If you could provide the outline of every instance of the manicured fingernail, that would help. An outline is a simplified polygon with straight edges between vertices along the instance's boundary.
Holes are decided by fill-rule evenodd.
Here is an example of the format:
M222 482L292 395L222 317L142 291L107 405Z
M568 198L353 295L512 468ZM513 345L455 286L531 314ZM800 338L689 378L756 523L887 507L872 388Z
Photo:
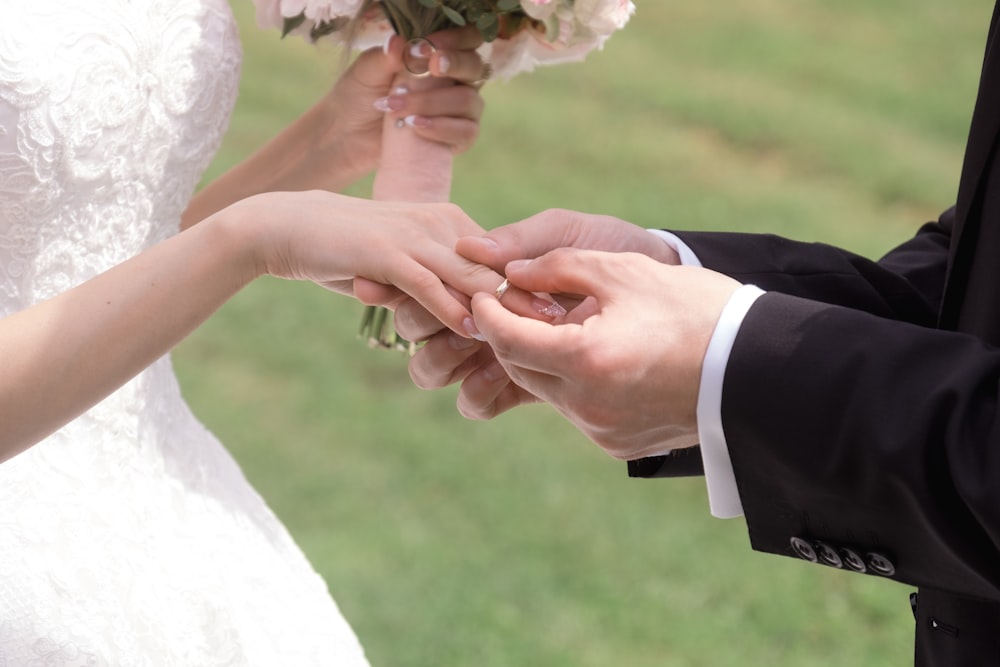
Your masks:
M409 92L409 88L403 84L396 86L390 91L392 95L396 95L400 96L405 95Z
M389 55L390 47L394 34L390 33L386 38L382 46L384 54Z
M409 115L404 118L404 121L407 126L414 127L420 127L425 128L430 127L432 121L428 118L423 116Z
M486 341L485 337L481 334L472 318L465 318L463 321L463 327L470 336L474 339L482 342Z
M451 348L457 351L468 349L476 344L475 340L457 335L459 334L452 333L449 337L448 341Z
M438 59L438 70L440 75L444 75L447 73L451 66L450 58L446 54L441 54Z
M428 58L433 52L433 46L425 39L419 39L410 41L410 56L421 58Z
M526 268L533 260L529 259L522 259L518 260L514 260L508 263L505 268L507 271L514 270L518 270Z
M560 304L542 299L541 298L532 300L532 306L541 314L554 318L566 315L566 311Z
M400 111L405 107L405 99L397 95L393 95L391 96L383 97L376 99L373 105L375 109L381 112Z

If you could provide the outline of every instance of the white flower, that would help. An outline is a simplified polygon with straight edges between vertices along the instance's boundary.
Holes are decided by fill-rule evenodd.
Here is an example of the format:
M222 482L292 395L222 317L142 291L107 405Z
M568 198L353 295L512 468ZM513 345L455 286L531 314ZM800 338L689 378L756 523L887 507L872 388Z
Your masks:
M554 13L560 3L556 0L521 0L521 8L528 16L536 20L544 22Z
M352 17L360 10L363 0L253 0L256 7L256 17L259 26L263 28L281 28L285 18L293 18L303 14L310 21L314 24L327 22L338 17Z
M256 7L256 17L258 26L265 29L278 28L282 27L281 0L253 0Z
M613 32L624 27L635 10L634 4L629 0L576 0L573 6L577 22L596 35L609 35Z
M303 10L306 18L318 23L328 22L339 17L353 17L361 8L362 0L295 0L295 4L304 4Z

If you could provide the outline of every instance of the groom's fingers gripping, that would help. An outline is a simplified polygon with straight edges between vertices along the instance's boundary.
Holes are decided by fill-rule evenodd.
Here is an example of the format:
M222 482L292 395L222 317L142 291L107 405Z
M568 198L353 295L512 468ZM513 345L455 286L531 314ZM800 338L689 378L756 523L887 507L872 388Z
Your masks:
M572 368L574 361L572 355L573 339L579 334L579 325L556 325L516 315L503 307L492 294L476 293L472 300L472 311L476 328L490 345L498 359L516 382L518 378L514 375L511 365L520 369L536 371L562 377L564 369Z
M596 297L599 302L620 292L624 276L632 273L631 263L643 256L632 253L612 253L572 248L559 248L534 259L513 261L505 267L506 274L513 284L527 291Z
M576 247L579 234L576 214L570 211L554 209L536 214L524 220L492 229L484 235L459 238L455 245L456 252L472 261L484 264L500 271L508 262L519 259L532 259L560 247Z
M443 282L468 295L484 292L499 295L504 306L512 312L529 318L550 321L565 314L565 309L551 299L530 293L509 284L499 293L505 278L488 267L468 260L457 255L450 250L440 248L425 256L423 260L429 268L439 275Z
M411 262L408 268L398 270L398 280L394 281L397 287L412 297L434 317L450 329L465 336L469 336L465 322L472 316L464 300L450 293L448 285L455 285L460 292L473 293L486 290L495 291L505 279L488 268L465 261L455 262L456 257L452 252L450 256L429 262L440 270L436 273L420 262ZM512 287L503 296L504 305L514 312L529 318L552 320L552 308L556 307L552 302Z

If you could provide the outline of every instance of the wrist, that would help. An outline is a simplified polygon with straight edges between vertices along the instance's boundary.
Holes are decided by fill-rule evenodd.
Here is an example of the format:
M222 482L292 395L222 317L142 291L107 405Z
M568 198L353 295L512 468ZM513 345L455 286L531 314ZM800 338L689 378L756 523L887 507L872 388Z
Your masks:
M265 216L254 214L255 208L253 202L259 198L255 196L237 202L214 214L199 225L197 229L203 229L206 236L204 243L217 258L220 269L231 275L234 281L241 285L245 285L268 273L268 251L274 245Z

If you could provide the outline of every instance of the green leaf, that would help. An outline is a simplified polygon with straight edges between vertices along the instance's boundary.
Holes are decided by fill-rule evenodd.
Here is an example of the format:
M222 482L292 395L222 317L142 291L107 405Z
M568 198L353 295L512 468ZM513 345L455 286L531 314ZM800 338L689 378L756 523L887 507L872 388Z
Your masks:
M462 26L466 25L466 20L459 12L449 7L442 5L441 8L442 11L455 25Z
M498 38L499 30L499 22L494 21L491 25L479 29L481 34L485 42L491 42Z
M342 29L348 25L350 19L346 17L338 17L330 21L317 24L310 31L310 38L314 41L322 37L336 32Z
M497 4L497 8L502 11L508 12L516 10L520 7L520 0L499 0Z
M425 7L432 8L437 8L439 4L438 0L419 0L420 4Z
M482 34L490 28L495 28L498 21L496 14L484 13L476 21L476 25Z

